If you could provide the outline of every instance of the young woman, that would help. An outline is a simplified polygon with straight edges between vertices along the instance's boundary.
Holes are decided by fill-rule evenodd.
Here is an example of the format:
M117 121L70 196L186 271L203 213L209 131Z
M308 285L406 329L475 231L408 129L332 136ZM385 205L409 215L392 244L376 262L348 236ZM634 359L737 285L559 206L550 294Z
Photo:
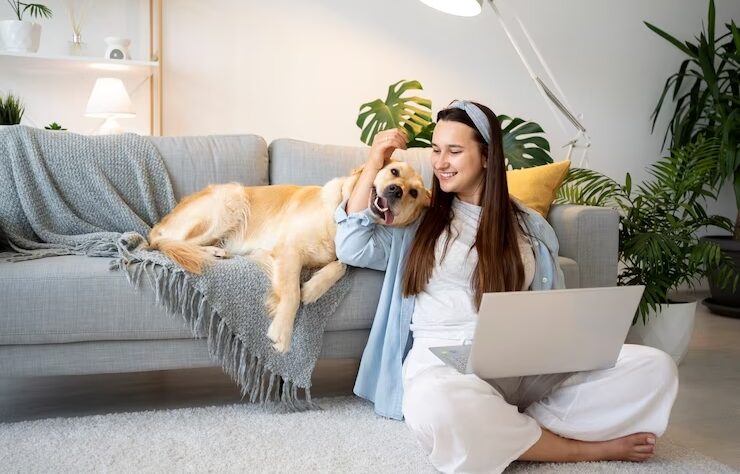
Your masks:
M376 173L389 161L394 149L406 147L406 135L397 129L376 134L366 165L350 198L337 209L337 258L350 265L385 270L385 278L373 326L361 362L354 393L374 402L378 414L398 419L403 417L436 468L444 472L501 472L514 460L565 462L600 460L644 461L653 455L657 437L664 432L677 391L677 370L670 356L656 349L625 344L614 368L579 373L504 379L490 383L444 365L427 348L471 341L482 292L552 289L564 287L557 256L558 245L554 232L543 217L508 197L500 124L490 108L468 101L456 101L438 114L431 157L434 172L431 206L415 224L402 229L376 225L376 215L368 204Z

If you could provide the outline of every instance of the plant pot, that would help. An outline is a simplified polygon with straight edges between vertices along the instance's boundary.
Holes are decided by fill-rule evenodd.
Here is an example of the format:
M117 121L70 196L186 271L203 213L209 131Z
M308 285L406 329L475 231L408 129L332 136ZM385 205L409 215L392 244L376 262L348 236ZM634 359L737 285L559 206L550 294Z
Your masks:
M651 311L645 325L639 318L636 324L631 327L626 338L626 343L646 345L660 349L669 354L673 358L677 365L682 361L687 351L693 330L697 303L696 301L687 303L673 303L659 306L657 313Z
M5 51L15 53L37 53L40 43L41 25L37 23L33 23L25 21L11 20L0 21L0 35L5 46Z
M703 304L709 308L713 313L725 316L740 318L740 284L735 292L730 288L722 289L718 281L710 275L708 279L711 293L711 298L704 299ZM736 268L740 269L740 241L735 240L729 236L708 236L702 237L702 240L717 244L725 255L728 255L733 261Z

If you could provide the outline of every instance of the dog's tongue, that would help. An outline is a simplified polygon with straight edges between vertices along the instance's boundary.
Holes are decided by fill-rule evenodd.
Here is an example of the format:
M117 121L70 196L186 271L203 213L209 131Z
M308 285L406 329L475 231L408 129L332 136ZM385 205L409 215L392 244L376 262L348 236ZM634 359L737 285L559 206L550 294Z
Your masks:
M385 222L386 225L390 225L392 224L394 219L394 215L391 213L390 209L389 209L384 212Z
M386 225L390 225L393 223L394 217L392 213L389 208L387 200L381 196L378 195L374 204L379 211L383 212Z

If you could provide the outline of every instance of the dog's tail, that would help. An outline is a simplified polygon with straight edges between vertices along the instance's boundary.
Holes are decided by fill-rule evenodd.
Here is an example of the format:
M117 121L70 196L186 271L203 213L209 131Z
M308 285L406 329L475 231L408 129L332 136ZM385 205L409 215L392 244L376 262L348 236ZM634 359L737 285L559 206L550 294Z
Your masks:
M159 250L178 265L187 271L193 273L198 274L202 273L204 267L213 260L213 256L206 252L203 248L188 242L175 240L159 239L151 242L149 248L153 250Z

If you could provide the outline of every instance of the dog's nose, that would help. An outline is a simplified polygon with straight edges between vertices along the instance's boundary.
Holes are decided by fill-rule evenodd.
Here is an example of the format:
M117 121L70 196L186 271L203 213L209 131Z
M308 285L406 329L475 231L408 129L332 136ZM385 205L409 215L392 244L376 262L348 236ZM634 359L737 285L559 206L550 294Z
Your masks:
M396 197L394 198L399 199L403 196L403 192L402 188L396 185L391 185L386 188L386 193L387 197Z

